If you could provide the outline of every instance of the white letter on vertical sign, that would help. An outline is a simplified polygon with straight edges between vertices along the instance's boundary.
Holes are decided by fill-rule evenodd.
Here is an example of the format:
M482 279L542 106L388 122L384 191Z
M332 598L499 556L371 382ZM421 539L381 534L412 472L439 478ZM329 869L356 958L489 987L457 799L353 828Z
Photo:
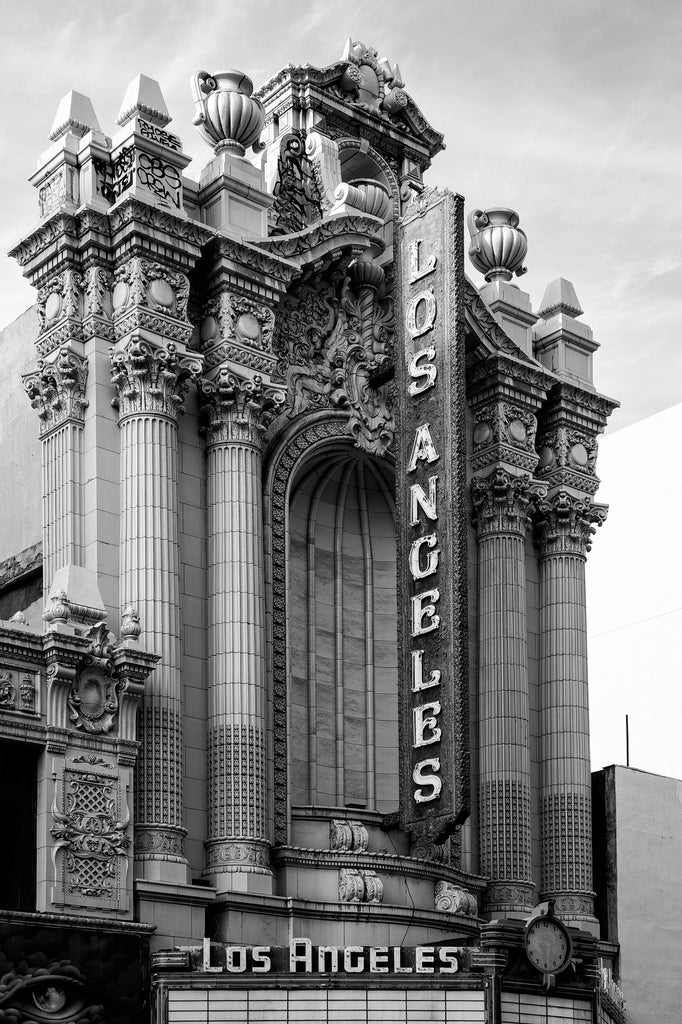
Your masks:
M416 692L434 687L440 683L441 675L441 671L437 669L431 671L429 677L425 680L423 674L423 661L424 649L418 649L411 652L412 666L412 692Z
M413 339L426 333L432 329L436 318L436 300L432 289L428 289L419 293L411 299L408 305L406 319L406 328ZM420 324L416 323L419 308L423 303L423 318Z
M407 468L408 473L414 471L417 467L417 462L421 460L431 463L437 460L439 456L435 449L430 433L430 425L427 423L417 427L415 434L412 451Z
M440 598L439 589L435 589L424 592L411 598L412 612L412 638L436 630L440 623L440 618L435 611L435 604ZM427 604L424 602L432 602Z
M416 239L408 245L409 259L409 282L411 284L433 272L437 265L437 258L434 254L429 256L423 266L420 266L420 247L423 239Z
M421 566L421 549L425 545L429 548L434 548L437 543L437 535L433 533L418 538L412 543L409 556L409 568L413 579L422 579L436 572L438 566L440 549L428 552L424 567Z
M421 507L427 518L431 520L437 520L437 489L438 477L435 475L428 478L428 485L429 491L428 496L420 484L414 484L410 486L410 513L411 525L415 526L419 524L419 508Z
M413 380L408 389L408 393L413 397L424 392L435 385L437 374L437 368L432 362L437 352L432 345L415 353L409 364L409 372ZM418 362L423 359L427 360L421 367Z
M415 766L412 773L413 781L419 786L428 786L432 787L432 792L425 794L423 789L415 789L414 794L415 802L419 803L432 801L440 795L442 788L442 780L435 774L429 774L428 769L432 772L440 772L440 759L436 757L418 762Z
M413 708L413 749L438 742L441 737L441 730L437 723L437 717L441 711L441 705L439 701L435 701Z

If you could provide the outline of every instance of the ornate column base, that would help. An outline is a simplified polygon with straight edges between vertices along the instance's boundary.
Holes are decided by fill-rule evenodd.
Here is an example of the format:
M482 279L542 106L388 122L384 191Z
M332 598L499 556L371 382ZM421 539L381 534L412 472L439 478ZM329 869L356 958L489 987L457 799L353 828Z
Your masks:
M487 886L484 897L483 912L487 914L507 916L519 914L530 914L537 901L534 884L515 880L497 880Z
M188 866L183 849L184 839L187 833L184 828L161 825L148 825L144 824L135 826L135 875L150 881L160 881L181 884L188 884Z
M539 902L554 900L554 912L564 923L587 930L599 937L600 927L595 914L595 893L588 891L562 890L548 890L540 893Z
M233 890L272 894L273 880L270 862L270 845L267 841L240 837L226 837L205 841L207 865L203 873L219 891Z

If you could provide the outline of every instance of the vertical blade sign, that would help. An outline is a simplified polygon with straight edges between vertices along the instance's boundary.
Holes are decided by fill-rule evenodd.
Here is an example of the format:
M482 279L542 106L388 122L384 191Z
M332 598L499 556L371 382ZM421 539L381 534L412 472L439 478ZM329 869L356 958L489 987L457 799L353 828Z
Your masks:
M403 351L397 357L399 433L397 501L399 525L398 593L400 606L401 825L421 849L443 841L455 825L468 815L467 620L464 407L464 345L461 308L463 288L462 199L448 191L428 190L410 203L401 226L402 302Z

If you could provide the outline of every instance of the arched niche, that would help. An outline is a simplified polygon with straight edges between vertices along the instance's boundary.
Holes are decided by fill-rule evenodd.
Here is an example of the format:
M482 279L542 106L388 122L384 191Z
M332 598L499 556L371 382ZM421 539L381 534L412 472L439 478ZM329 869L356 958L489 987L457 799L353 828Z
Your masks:
M357 449L346 433L345 418L316 414L282 440L268 463L265 486L266 535L272 645L271 663L274 751L274 842L285 845L289 840L291 806L344 807L384 812L398 809L397 622L395 580L395 525L393 466L389 460L376 460Z

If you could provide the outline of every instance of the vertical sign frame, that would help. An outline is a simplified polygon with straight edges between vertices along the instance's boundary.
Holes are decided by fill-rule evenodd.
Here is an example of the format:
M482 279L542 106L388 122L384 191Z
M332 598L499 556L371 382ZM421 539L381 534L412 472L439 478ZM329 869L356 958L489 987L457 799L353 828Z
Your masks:
M429 188L411 200L399 226L401 273L400 318L396 359L397 468L400 750L400 824L416 846L440 843L469 815L467 507L466 496L465 390L463 198L449 191Z

